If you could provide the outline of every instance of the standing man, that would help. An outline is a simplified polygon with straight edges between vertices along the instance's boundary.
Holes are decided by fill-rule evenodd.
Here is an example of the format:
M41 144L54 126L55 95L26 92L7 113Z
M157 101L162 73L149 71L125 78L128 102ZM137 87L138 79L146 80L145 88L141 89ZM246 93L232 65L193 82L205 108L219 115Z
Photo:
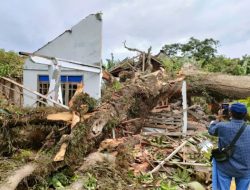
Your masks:
M235 177L235 179L237 190L248 190L250 183L250 127L247 126L237 141L234 146L235 147L233 155L226 161L218 162L213 159L213 174L216 174L216 176L213 176L213 190L229 190L232 178ZM235 103L230 106L229 111L230 111L231 121L227 122L220 122L221 115L220 113L216 121L211 122L208 131L210 135L217 136L219 137L218 146L220 150L230 144L235 136L239 130L244 124L244 120L247 114L247 109L245 105L240 103ZM216 189L215 184L217 187Z

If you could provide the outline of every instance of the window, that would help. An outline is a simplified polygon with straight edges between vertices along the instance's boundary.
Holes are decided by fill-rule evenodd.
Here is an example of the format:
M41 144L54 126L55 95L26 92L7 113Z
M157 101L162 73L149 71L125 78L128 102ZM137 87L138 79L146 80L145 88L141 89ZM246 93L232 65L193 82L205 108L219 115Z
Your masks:
M81 82L83 82L83 76L68 76L62 75L61 78L61 87L62 91L63 103L67 106L70 100L73 96L77 88L77 84ZM49 88L49 76L47 75L39 75L38 78L38 92L44 95L47 95ZM39 103L39 106L45 106L41 103ZM44 99L43 101L45 101Z

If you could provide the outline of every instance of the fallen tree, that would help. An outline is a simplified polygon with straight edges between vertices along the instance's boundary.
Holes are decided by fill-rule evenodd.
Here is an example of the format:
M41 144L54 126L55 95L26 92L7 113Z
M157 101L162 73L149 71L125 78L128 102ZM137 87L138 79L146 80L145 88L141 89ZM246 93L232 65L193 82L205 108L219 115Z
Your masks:
M41 110L37 110L27 111L17 117L9 116L1 117L2 128L6 129L17 130L15 134L17 137L20 126L24 132L28 127L36 129L35 137L33 130L27 130L25 139L30 139L30 143L40 141L38 152L35 158L21 166L19 172L23 168L30 167L30 162L35 161L28 173L24 172L22 177L22 171L18 176L18 182L29 175L35 177L38 173L42 176L47 176L52 172L62 167L67 166L74 168L84 161L85 156L98 146L103 139L112 137L111 129L129 120L145 118L149 113L157 104L159 99L163 97L170 99L175 95L180 96L181 83L185 77L192 92L199 92L203 90L229 97L236 98L243 98L250 95L250 77L246 76L237 78L235 76L207 73L186 67L182 70L181 77L172 80L165 72L161 70L145 75L139 72L132 79L120 84L120 88L115 88L109 87L101 104L96 109L92 105L92 101L85 93L77 93L71 103L71 112L63 112L60 110L46 108ZM16 180L11 183L10 187L17 187ZM23 148L22 146L18 147L21 143L17 141L14 148ZM3 183L0 187L5 188L7 184ZM47 128L42 129L40 125L46 125ZM50 153L44 155L45 151ZM34 138L30 138L33 134ZM246 80L246 83L241 82ZM138 129L143 126L143 123Z
M90 162L96 161L97 169L92 171L97 177L106 174L102 179L109 178L114 182L108 182L112 189L116 184L116 176L119 181L127 185L127 181L122 179L122 171L111 167L116 156L115 164L125 169L125 176L132 165L134 173L146 172L156 175L160 169L166 170L165 166L175 165L182 169L183 165L200 166L207 165L203 162L193 163L192 160L187 161L186 141L182 145L179 138L182 134L180 125L175 125L171 130L175 132L146 132L152 139L140 139L132 146L133 139L128 138L126 143L122 143L115 148L111 147L109 152L107 146L100 151L100 144L103 139L126 136L118 134L125 128L126 123L135 122L140 123L133 126L136 130L125 131L128 136L140 133L141 128L145 126L144 122L152 110L162 97L163 101L156 111L163 110L179 113L181 121L183 112L180 98L174 103L170 101L172 97L180 97L181 83L185 77L188 82L190 93L201 94L202 90L221 97L244 98L250 95L250 77L246 76L243 77L203 72L189 67L184 67L179 78L172 79L164 72L163 65L157 56L151 56L151 48L146 52L133 48L128 48L124 42L124 47L131 51L135 51L142 54L130 60L126 60L111 72L103 71L103 78L108 81L108 85L100 105L96 107L87 94L83 93L83 86L79 88L69 104L70 110L66 112L52 108L36 109L29 111L14 112L0 118L0 123L4 132L0 135L0 155L12 160L14 156L23 154L22 150L30 149L33 155L21 157L21 164L14 168L10 168L2 177L0 172L0 189L24 189L26 183L33 187L35 183L30 183L52 175L65 167L70 168L74 171L82 169L86 175L89 170L83 169L89 157ZM152 125L159 127L159 119L170 123L176 121L172 114L158 118L151 118ZM145 144L153 152L151 146L159 148L159 153L164 153L161 159L153 159L151 155L146 153ZM82 189L84 176L80 175L80 179L69 185L67 189ZM140 150L134 161L130 163L131 146L135 150ZM203 119L201 114L196 115L195 111L189 110L199 125ZM4 151L13 145L13 150L8 154L3 155ZM98 164L110 160L107 166ZM162 138L156 135L165 135L165 145ZM115 77L120 77L120 83ZM194 142L194 145L201 141L199 140ZM197 153L191 145L193 152ZM93 152L99 147L98 152ZM110 143L115 139L109 139ZM165 146L165 152L161 149ZM150 172L149 168L155 168ZM168 74L172 76L173 72ZM163 127L162 129L169 130Z
M75 122L73 128L71 124L71 131L60 133L61 139L54 139L54 145L45 147L46 152L53 148L53 152L46 156L46 161L42 167L35 166L30 174L36 175L38 172L40 176L45 176L60 167L67 166L73 167L73 168L83 161L86 155L92 151L105 138L112 136L111 129L115 127L124 121L136 118L142 118L146 117L161 97L166 97L170 98L174 95L179 93L182 81L184 78L183 76L172 81L167 74L160 70L156 72L145 75L138 75L134 78L122 84L121 88L109 91L101 105L94 109L90 113L86 113L85 106L86 101L83 101L85 95L79 94L72 103L73 113L63 113L55 115L42 114L38 112L34 111L34 118L31 113L25 120L22 116L18 122L14 122L13 117L7 127L11 127L18 128L18 124L22 126L26 123L35 123L42 120L52 124L54 122L58 124L58 120L63 123L62 127L70 126L70 122L73 122L73 115L79 115L80 119ZM195 70L193 71L184 70L183 73L189 81L192 90L201 89L204 87L209 91L220 92L225 95L224 91L228 93L228 89L223 86L224 88L220 87L221 83L219 83L222 75L217 75L209 74ZM45 144L50 141L50 131L46 131L46 135L43 136L44 139L38 139ZM43 161L44 157L39 157L39 166ZM213 81L217 81L218 87L212 86ZM53 156L55 161L62 161L58 163L53 162ZM207 76L210 80L204 80ZM50 110L50 114L56 112ZM53 131L53 125L51 125L51 131ZM246 86L246 95L248 90ZM232 87L234 84L229 83ZM22 176L26 177L27 175Z
M194 68L193 66L188 65L182 68L181 74L185 76L188 81L188 84L191 89L191 91L198 92L205 91L209 92L213 95L218 96L228 97L230 98L237 99L246 98L250 96L250 76L240 76L230 75L219 73L210 73L202 71L199 70Z
M73 167L80 163L88 153L100 143L103 138L111 135L111 128L116 126L122 121L132 118L139 117L145 117L149 112L157 103L159 97L164 96L171 96L176 89L179 85L180 87L181 79L175 80L170 80L168 76L162 71L158 71L150 74L139 76L129 83L125 83L121 89L112 92L110 95L97 109L90 113L82 115L79 112L81 120L71 131L70 135L63 135L61 139L57 144L51 156L54 156L61 146L67 144L69 147L64 147L66 151L65 160L59 163L60 167L67 165ZM53 162L52 158L48 161L50 154L46 156L46 158L43 167L35 167L33 172L43 176L47 175L59 167L51 167ZM39 158L39 163L42 163L43 156ZM27 176L26 174L19 178L22 179ZM6 186L2 185L0 187L3 188ZM78 101L78 107L81 106ZM36 168L40 171L39 172L35 170Z
M70 140L69 146L66 155L66 162L70 163L73 162L79 162L86 154L94 146L98 143L103 139L106 134L110 135L110 129L118 124L123 121L132 118L138 117L142 118L148 115L151 109L157 104L159 97L164 96L168 97L172 95L175 90L179 87L181 83L181 79L175 80L169 80L169 78L163 71L158 71L147 75L139 76L128 83L124 83L124 86L119 90L110 94L110 98L108 99L99 106L97 110L89 114L89 116L85 115L86 120L85 118L84 122L78 124L78 126L72 129L72 133L69 137L70 139L66 138L65 142L66 141Z

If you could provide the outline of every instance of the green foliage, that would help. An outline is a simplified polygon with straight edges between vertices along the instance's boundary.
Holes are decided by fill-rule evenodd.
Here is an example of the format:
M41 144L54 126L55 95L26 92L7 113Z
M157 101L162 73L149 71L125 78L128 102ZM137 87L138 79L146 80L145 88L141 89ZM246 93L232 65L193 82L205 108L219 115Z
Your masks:
M201 40L191 37L188 42L184 44L180 43L169 44L165 45L162 49L165 53L165 54L171 58L176 57L182 57L195 58L196 61L200 61L202 65L203 66L208 63L211 59L215 57L215 55L217 52L217 47L219 42L211 38L207 39Z
M152 144L155 146L162 148L170 147L170 145L167 140L166 140L164 136L158 136L154 137L151 141L151 145Z
M136 178L133 171L131 170L130 169L127 173L128 178L132 180Z
M162 136L158 137L157 135L156 138L155 136L153 140L152 138L152 142L156 143L157 144L162 145L163 143L164 138L163 140L164 137Z
M24 161L22 162L29 160L32 155L32 152L29 150L20 149L18 153L13 156L13 157L15 160Z
M242 69L243 67L244 74L249 74L250 72L250 56L246 55L242 57Z
M183 59L178 58L180 59L176 58L172 58L164 57L165 58L161 58L161 61L166 71L172 73L176 72L180 70L184 63L182 60Z
M154 179L152 174L150 174L144 173L146 174L142 174L137 177L137 178L139 182L144 184L148 184L152 183Z
M160 187L159 187L154 190L177 190L177 186L173 185L172 185L171 181L166 182L164 181L163 181L160 183Z
M211 72L218 72L230 74L235 75L246 75L250 74L250 56L246 55L241 58L228 58L222 55L216 55L217 51L217 47L219 43L218 41L211 38L202 40L194 39L196 38L191 37L187 43L181 43L167 44L162 47L162 51L168 56L161 58L162 63L167 71L171 73L178 71L182 67L184 63L188 63L195 64L199 67L206 71Z
M106 59L106 64L104 64L105 69L108 70L109 70L118 64L119 61L116 61L114 58L114 56L112 52L111 54L111 59Z
M217 72L226 73L234 75L242 75L246 74L246 72L241 64L243 62L239 59L233 59L227 58L223 56L218 56L210 60L210 62L204 66L204 70L211 72Z
M24 63L24 59L21 57L16 53L12 51L7 52L3 49L0 49L0 76L17 77L23 76L22 75L22 68Z
M118 81L116 79L112 85L112 87L115 91L115 92L119 91L122 87L122 84Z
M209 148L207 152L203 152L202 154L204 155L202 155L203 159L201 159L201 162L209 164L211 164L211 160L210 162L212 148Z
M182 52L181 50L182 44L178 43L173 43L175 44L167 44L162 47L162 49L167 56L173 58L171 57L181 56Z
M247 97L249 98L237 100L237 102L239 102L245 104L247 108L248 115L250 116L250 97Z
M58 190L63 189L64 189L64 187L61 182L57 177L58 177L60 176L56 176L52 178L49 183L51 185L56 189Z
M83 110L81 106L83 105L87 105L88 107L87 111L90 112L92 112L96 107L98 103L99 102L95 99L89 96L89 94L85 93L81 93L77 95L73 102L73 106L71 108L74 110L79 112L80 114L82 110Z
M140 112L140 104L139 102L141 101L139 97L135 96L136 97L132 100L130 101L134 101L133 102L130 107L129 112L128 112L130 117L135 118L139 116Z
M59 189L64 189L65 186L70 184L70 180L67 177L67 176L60 172L58 173L57 173L51 177L49 181L49 185L54 187L56 189L61 190Z
M85 182L84 184L84 188L86 188L88 190L95 190L97 187L97 180L94 176L89 173L86 174L88 174L88 178Z
M65 169L61 171L56 173L50 177L48 179L48 184L43 184L40 186L52 186L54 189L59 190L65 189L65 187L69 185L77 179L78 179L78 176L74 174L68 169ZM41 189L41 187L36 188L39 189ZM45 189L47 189L46 187Z
M116 126L119 124L119 120L117 118L113 117L106 125L107 130L108 129L112 129L117 127Z
M173 176L173 180L177 183L182 184L190 182L191 179L189 174L187 170L181 170L179 167L176 171L176 172Z

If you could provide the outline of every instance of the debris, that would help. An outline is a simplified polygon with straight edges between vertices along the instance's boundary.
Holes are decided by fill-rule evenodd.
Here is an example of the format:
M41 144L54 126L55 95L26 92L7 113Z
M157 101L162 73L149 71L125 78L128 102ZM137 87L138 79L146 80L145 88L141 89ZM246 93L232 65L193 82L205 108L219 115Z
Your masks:
M205 166L210 167L209 165L201 163L196 163L182 162L177 162L171 161L168 163L179 165L195 166L202 166L207 167Z
M190 190L205 190L205 189L199 182L196 181L188 183L188 187L192 189Z
M59 112L61 113L50 114L47 116L47 120L58 121L63 121L70 122L72 121L72 117L73 117L72 113L68 112Z
M65 155L68 144L67 143L63 143L60 148L59 152L55 155L54 160L55 162L64 160L64 155Z
M206 140L202 142L198 145L201 149L201 151L206 152L210 151L208 150L214 147L213 146L213 145L211 141L207 140Z
M99 188L106 185L122 189L161 188L165 187L174 188L194 188L194 184L199 183L208 187L211 182L211 171L209 165L209 148L211 144L205 134L208 119L202 107L196 104L192 104L186 107L182 108L181 86L185 76L173 77L162 70L161 62L155 56L151 55L151 48L144 52L132 59L125 59L123 63L110 70L110 72L104 71L105 77L109 82L116 81L111 85L107 85L102 101L98 102L82 91L84 86L80 84L69 104L69 111L45 107L42 111L37 109L25 112L10 111L10 114L0 113L0 121L3 125L4 135L0 134L1 157L7 156L6 160L12 160L20 149L29 149L35 152L36 158L25 157L24 161L39 160L43 167L35 168L32 174L28 177L28 181L36 181L43 183L34 175L38 173L43 178L61 170L66 167L72 168L79 178L64 189L78 189L84 187ZM188 116L186 138L183 138L184 134L182 130L183 124L183 112L187 112ZM15 138L15 134L29 139L29 143L20 143L20 138ZM10 144L13 148L8 153L6 149ZM39 141L36 149L31 145ZM120 76L120 83L114 78ZM7 174L2 180L12 175ZM28 134L31 127L32 135ZM25 184L22 179L20 185Z
M26 87L21 84L20 84L15 81L5 77L0 77L0 78L12 83L19 87L20 87L28 91L29 92L38 96L41 98L45 99L54 104L58 106L68 110L69 109L68 106L66 106L62 104L61 104L54 100L49 98L44 95L39 93L39 92L31 90L30 89Z
M187 139L186 141L185 141L179 146L167 157L156 167L151 171L150 170L149 174L152 174L156 172L168 161L183 147L185 146L188 141Z
M79 169L79 171L85 171L92 168L94 166L101 163L106 162L112 165L115 165L115 161L116 159L114 155L107 153L96 152L89 154L85 159L85 160L83 164Z

